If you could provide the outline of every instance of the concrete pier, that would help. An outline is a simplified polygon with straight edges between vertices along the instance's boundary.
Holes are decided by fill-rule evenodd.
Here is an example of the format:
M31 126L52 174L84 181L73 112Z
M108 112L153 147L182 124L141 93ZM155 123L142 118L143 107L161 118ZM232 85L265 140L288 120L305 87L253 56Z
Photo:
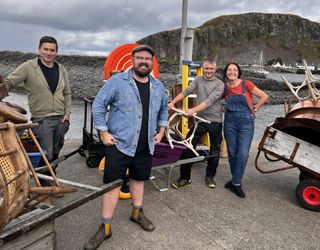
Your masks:
M156 230L150 233L142 230L138 225L130 222L129 218L131 211L131 200L123 200L119 202L112 226L113 236L102 244L99 249L214 249L319 249L320 243L319 231L320 221L320 214L306 210L299 206L295 198L295 189L298 182L299 171L295 169L271 174L262 174L255 169L254 160L257 150L257 143L253 143L251 150L250 157L243 182L243 188L246 194L246 199L240 199L223 186L230 178L229 166L227 158L221 159L216 178L217 188L209 189L204 183L205 167L205 162L195 164L192 173L192 185L177 190L171 188L167 191L159 192L150 181L146 182L144 205L145 214L155 223ZM82 249L87 239L94 234L100 224L100 203L102 199L98 198L56 219L55 226L57 249ZM62 178L91 185L102 185L102 181L96 169L91 169L86 166L84 158L76 154L60 164L57 175ZM72 151L81 145L81 140L67 140L64 150L65 153ZM73 194L57 199L53 199L53 203L57 204L70 198ZM179 167L174 167L172 177L175 181L179 174ZM164 177L155 175L159 182ZM270 163L263 162L271 167Z

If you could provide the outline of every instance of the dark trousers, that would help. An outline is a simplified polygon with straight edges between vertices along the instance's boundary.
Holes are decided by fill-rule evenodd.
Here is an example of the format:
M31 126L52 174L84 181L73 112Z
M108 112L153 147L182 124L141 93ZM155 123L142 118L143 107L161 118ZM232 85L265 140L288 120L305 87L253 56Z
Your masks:
M47 158L49 162L56 160L59 156L60 151L64 144L64 139L65 135L69 129L70 124L68 120L62 123L63 116L51 116L53 117L37 118L32 118L32 121L40 125L32 130L37 137L37 139L43 150L47 151ZM47 180L40 180L42 186L49 186L50 184ZM45 165L44 159L40 159L39 167ZM49 169L41 173L49 176L50 174Z
M37 118L32 118L32 121L40 125L32 130L37 136L37 138L41 146L47 153L47 158L49 162L50 162L58 158L60 151L64 144L64 139L65 135L69 129L69 121L61 122L64 116L51 116L53 117Z
M210 141L210 149L209 154L213 157L208 158L207 163L206 173L206 177L214 177L216 173L216 170L218 166L220 157L220 147L222 140L222 123L214 122L209 123L211 124L203 123L199 123L194 135L192 142L193 147L196 148L202 138L207 131L209 133ZM193 163L187 163L189 164L184 164L180 166L180 178L189 180L191 176L191 170ZM184 159L195 157L194 153L190 149L186 149L183 153L181 158ZM191 128L188 133L187 137L189 137L193 130L193 128Z

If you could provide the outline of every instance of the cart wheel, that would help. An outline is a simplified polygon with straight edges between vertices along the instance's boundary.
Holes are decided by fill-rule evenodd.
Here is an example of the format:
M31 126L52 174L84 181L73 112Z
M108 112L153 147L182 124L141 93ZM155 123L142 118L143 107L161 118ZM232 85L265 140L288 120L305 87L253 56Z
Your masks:
M305 178L304 174L301 172L300 171L299 178L299 182L303 181Z
M296 189L296 196L297 200L302 207L309 210L314 211L320 211L320 181L315 179L303 179L298 185Z
M86 161L87 166L90 168L95 168L99 166L101 156L100 158L100 156L95 154L90 154L92 155L89 155Z
M85 153L83 148L82 145L79 149L78 153L80 154L78 155L85 156Z

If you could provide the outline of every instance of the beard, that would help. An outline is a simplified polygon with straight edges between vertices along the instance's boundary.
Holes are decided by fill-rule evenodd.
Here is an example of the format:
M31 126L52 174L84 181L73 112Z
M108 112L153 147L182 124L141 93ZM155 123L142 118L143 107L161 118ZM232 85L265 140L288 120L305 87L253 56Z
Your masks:
M133 70L136 75L140 77L145 77L149 75L151 73L152 69L152 65L150 65L146 63L139 63L136 67L134 64L133 69ZM143 68L141 67L145 66L145 68Z

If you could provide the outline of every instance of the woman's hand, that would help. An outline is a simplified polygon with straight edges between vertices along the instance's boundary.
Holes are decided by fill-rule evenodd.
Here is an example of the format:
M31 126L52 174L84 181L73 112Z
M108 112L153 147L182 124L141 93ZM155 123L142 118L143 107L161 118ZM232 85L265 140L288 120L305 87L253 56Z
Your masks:
M259 97L259 99L257 103L255 104L255 108L258 109L263 106L265 102L269 99L268 95L263 91L257 87L256 87L252 90L252 94L258 97ZM253 110L254 114L256 113Z

